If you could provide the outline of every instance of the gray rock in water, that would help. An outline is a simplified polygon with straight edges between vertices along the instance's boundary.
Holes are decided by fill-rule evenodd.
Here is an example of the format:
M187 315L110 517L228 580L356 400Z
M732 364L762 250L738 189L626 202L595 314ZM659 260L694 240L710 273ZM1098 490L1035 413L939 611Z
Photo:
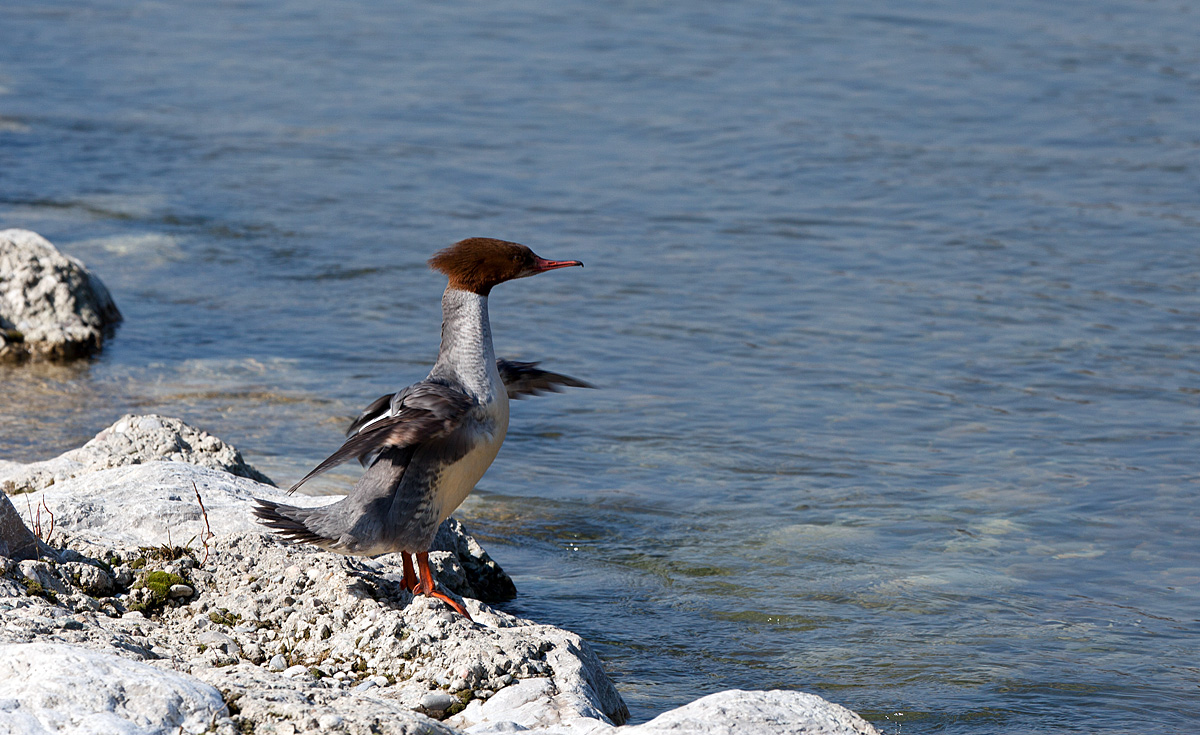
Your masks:
M105 336L122 318L108 291L99 279L74 258L62 254L48 241L36 233L20 229L0 230L0 362L18 362L26 360L67 360L86 356L101 349Z
M270 479L245 462L237 449L206 432L191 426L179 419L152 415L126 415L99 433L82 447L67 452L53 459L25 464L0 461L0 492L19 493L39 490L71 478L106 469L155 461L183 462L226 472L273 486Z
M456 594L489 602L500 602L510 600L516 596L517 590L511 579L466 530L458 519L448 518L439 529L434 540L430 557L439 579ZM452 571L448 562L455 559L462 565L461 572L464 584L460 585L453 584L451 580L457 577Z

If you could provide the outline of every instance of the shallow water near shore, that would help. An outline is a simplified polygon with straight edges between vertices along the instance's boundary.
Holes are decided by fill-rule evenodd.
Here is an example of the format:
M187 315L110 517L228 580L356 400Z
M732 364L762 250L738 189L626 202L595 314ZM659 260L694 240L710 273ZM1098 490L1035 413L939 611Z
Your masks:
M100 274L127 318L101 356L83 365L0 368L0 458L32 462L80 445L125 412L176 415L229 441L280 484L294 481L337 446L343 426L371 399L423 377L437 351L442 280L423 265L431 251L473 234L520 240L546 258L580 258L587 266L504 285L490 299L497 352L588 380L599 387L514 403L506 447L459 514L522 591L506 610L575 631L594 643L638 722L709 692L736 687L810 690L862 713L885 733L1177 733L1200 720L1200 553L1197 430L1200 391L1200 13L1186 4L779 3L651 5L600 3L405 6L368 0L349 6L272 0L204 5L16 2L0 5L0 226L33 228ZM354 482L349 468L315 484L328 493Z

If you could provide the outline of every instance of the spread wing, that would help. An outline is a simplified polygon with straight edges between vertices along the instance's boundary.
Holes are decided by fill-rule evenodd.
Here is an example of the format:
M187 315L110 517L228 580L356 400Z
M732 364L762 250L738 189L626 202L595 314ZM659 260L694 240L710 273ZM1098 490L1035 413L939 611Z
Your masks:
M595 388L590 384L572 377L540 369L537 362L522 362L498 359L497 364L500 376L505 385L509 399L520 399L530 395L561 391L562 387Z
M459 390L442 384L422 381L392 396L386 396L375 401L351 427L353 432L342 446L288 490L289 495L310 479L351 459L364 459L376 456L385 449L409 447L446 436L459 427L467 413L476 404L471 397Z
M523 362L498 359L497 364L499 373L510 399L520 399L530 395L561 391L562 387L594 388L594 386L584 381L568 376L540 369L537 362ZM351 438L365 427L388 415L396 394L387 394L373 401L347 428L346 435Z

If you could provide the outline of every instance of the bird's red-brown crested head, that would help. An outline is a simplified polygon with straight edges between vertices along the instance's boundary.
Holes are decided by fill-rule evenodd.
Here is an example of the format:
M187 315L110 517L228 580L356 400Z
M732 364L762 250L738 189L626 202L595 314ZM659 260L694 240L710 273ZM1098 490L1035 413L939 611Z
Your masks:
M579 261L553 261L540 258L524 245L490 238L467 238L437 253L427 261L430 267L448 276L450 287L486 296L494 286L505 281L525 277L560 268L584 265Z

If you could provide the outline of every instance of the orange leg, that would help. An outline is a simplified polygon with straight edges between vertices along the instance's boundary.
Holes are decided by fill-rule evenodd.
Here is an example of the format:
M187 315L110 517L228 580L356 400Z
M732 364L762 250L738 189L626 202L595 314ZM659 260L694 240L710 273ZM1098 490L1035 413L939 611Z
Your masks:
M403 584L407 590L414 593L417 591L419 583L414 569L412 555L406 552L401 552L403 568Z
M465 608L459 603L443 593L438 592L435 588L428 560L428 551L416 554L420 577L420 582L417 591L426 596L433 597L447 603L457 612L469 620L473 620Z

